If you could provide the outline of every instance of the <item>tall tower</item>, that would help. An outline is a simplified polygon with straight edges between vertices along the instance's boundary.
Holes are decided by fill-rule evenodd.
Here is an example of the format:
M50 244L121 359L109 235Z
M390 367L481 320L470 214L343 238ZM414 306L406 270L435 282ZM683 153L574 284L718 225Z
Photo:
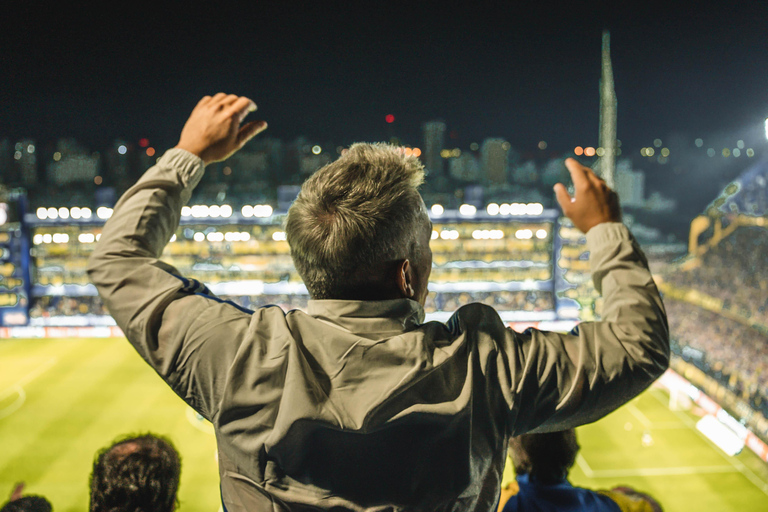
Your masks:
M444 148L444 143L446 128L445 122L440 121L430 121L423 124L422 128L424 139L424 147L423 158L425 166L432 177L442 177L444 174L444 167L441 152Z
M602 176L608 186L613 188L615 181L617 138L617 104L610 52L610 35L608 31L604 31L602 37L602 68L600 84L600 113L599 142L604 151L604 155L600 158L599 167Z

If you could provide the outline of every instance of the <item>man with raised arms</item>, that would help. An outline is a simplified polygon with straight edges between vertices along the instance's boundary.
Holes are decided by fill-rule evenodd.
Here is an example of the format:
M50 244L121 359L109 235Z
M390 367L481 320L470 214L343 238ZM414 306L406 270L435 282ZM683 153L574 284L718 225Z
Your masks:
M592 171L572 159L565 160L576 189L572 199L561 183L554 190L564 212L587 237L593 281L606 300L602 321L582 323L568 335L531 329L518 333L508 328L493 308L482 304L464 304L447 323L425 322L423 308L431 267L431 224L418 189L425 176L419 160L385 144L358 144L307 179L287 216L286 232L294 262L311 295L307 312L265 307L251 312L213 296L203 284L182 275L158 258L179 224L181 210L210 163L226 159L267 126L262 120L240 125L255 105L249 98L221 94L201 99L181 132L180 140L118 201L89 263L89 274L110 311L134 347L180 397L213 424L217 438L223 503L228 512L308 510L391 511L395 510L490 511L497 506L508 437L524 433L560 430L597 420L640 393L667 368L669 355L667 316L643 254L621 219L616 196Z

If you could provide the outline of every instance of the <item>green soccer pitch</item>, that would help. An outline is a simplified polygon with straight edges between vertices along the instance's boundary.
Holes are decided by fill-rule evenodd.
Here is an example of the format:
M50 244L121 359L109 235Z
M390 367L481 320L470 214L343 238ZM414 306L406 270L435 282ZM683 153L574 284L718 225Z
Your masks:
M87 510L89 474L95 452L121 435L151 431L171 438L182 455L181 510L216 512L220 507L214 437L210 426L198 420L193 412L170 391L124 340L114 339L0 340L0 504L5 500L15 482L27 481L27 492L47 496L57 512ZM671 412L667 406L668 397L659 389L651 389L623 408L596 423L578 429L582 450L570 478L574 484L599 489L625 484L656 496L667 511L765 511L768 500L768 466L746 449L738 457L728 457L701 436L694 428L696 417L686 412Z

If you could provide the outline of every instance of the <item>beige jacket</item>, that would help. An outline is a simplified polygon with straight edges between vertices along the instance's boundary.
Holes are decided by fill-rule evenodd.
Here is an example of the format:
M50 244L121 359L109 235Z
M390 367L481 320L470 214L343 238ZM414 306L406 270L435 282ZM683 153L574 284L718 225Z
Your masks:
M636 396L666 369L669 355L667 319L643 254L625 226L615 222L594 227L587 236L594 282L606 299L602 322L581 323L570 335L529 329L520 334L506 327L494 309L478 303L461 307L447 323L425 322L421 305L408 299L375 302L330 300L310 301L307 313L271 307L248 311L211 295L206 287L157 259L179 223L180 211L203 174L202 160L182 150L169 150L118 202L89 263L88 273L113 316L135 348L179 396L214 425L218 443L222 498L227 511L349 510L354 511L492 511L498 502L508 436L526 432L562 429L594 421Z

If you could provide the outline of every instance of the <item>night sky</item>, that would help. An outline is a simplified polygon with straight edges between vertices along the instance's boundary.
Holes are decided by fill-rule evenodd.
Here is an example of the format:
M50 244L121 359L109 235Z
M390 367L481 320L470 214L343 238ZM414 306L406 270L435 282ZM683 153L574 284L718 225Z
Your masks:
M118 11L66 4L17 3L0 19L0 138L30 137L42 142L69 135L95 147L119 137L130 140L147 137L159 148L173 145L190 110L201 96L219 91L247 95L259 105L258 117L269 121L268 135L288 140L303 134L313 141L346 144L360 140L385 140L394 134L409 144L421 144L420 123L437 118L445 120L459 148L491 136L503 136L522 151L534 150L538 141L545 140L553 151L567 151L578 145L597 145L601 30L611 29L613 62L618 100L618 133L625 147L633 150L674 134L692 138L732 133L759 133L768 110L768 8L763 1L734 2L603 3L506 2L500 3L438 2L358 2L353 9L342 3L257 2L248 7L221 7L210 1L172 7L133 3ZM392 126L383 121L386 113L397 116Z

